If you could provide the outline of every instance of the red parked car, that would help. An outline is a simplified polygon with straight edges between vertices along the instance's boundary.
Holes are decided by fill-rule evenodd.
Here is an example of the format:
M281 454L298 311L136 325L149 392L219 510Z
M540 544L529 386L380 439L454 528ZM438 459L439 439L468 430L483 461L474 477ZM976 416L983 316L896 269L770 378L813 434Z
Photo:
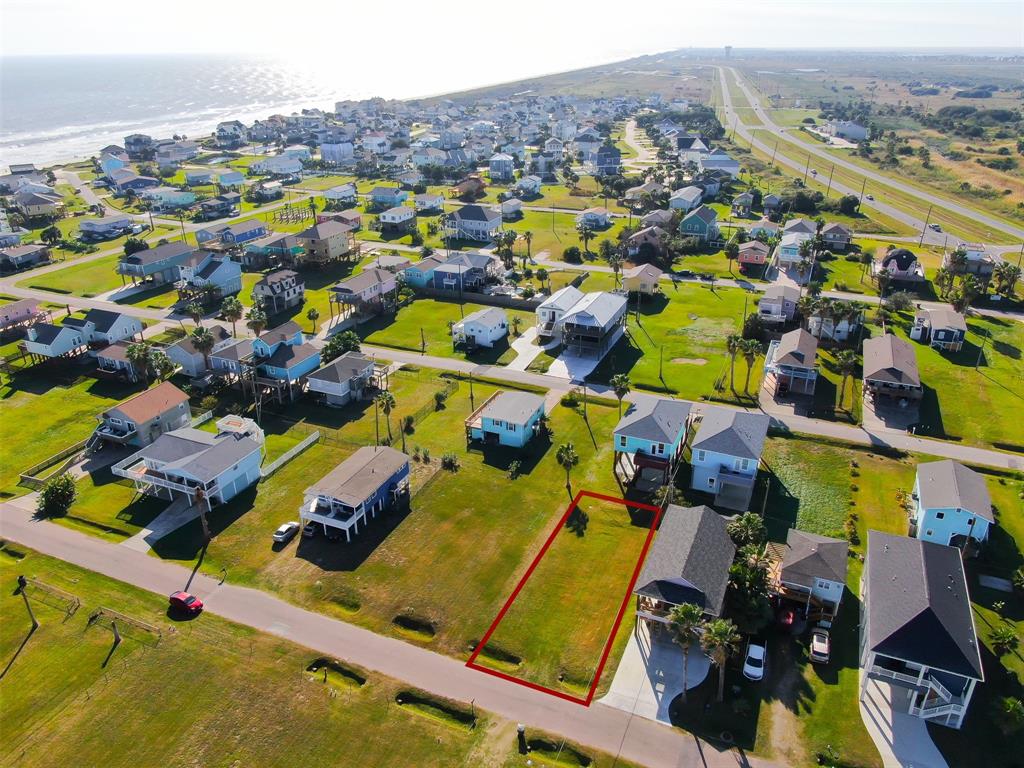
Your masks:
M171 607L175 609L195 616L203 610L203 603L199 598L184 591L178 591L169 596L169 602Z

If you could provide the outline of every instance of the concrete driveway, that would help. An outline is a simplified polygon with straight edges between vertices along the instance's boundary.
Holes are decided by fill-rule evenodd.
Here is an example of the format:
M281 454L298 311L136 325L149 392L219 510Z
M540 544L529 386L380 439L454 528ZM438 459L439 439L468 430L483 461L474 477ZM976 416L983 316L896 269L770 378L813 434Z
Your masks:
M681 648L671 640L667 631L657 632L653 637L644 622L634 631L624 652L609 691L598 703L625 711L650 720L665 723L670 723L668 711L671 703L683 690L683 656ZM691 645L687 665L687 689L691 689L703 682L709 672L710 662L697 643Z
M882 757L884 768L949 768L947 763L929 736L925 721L907 714L908 703L906 690L878 680L868 680L866 689L860 704L861 716L867 730ZM862 669L861 676L862 685L864 673Z

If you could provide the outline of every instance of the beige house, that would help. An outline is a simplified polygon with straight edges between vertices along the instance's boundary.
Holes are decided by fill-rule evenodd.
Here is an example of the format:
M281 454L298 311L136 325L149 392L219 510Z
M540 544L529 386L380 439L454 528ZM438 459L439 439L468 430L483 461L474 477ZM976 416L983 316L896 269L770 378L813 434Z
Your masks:
M638 293L646 295L650 295L660 292L659 281L663 274L662 270L652 264L644 264L628 270L624 270L622 274L622 285L624 290L631 293Z
M333 220L327 220L305 230L297 235L298 240L305 250L298 258L301 264L324 264L339 260L349 254L355 246L355 240L351 226Z
M90 446L102 442L143 447L150 444L165 432L189 426L191 419L188 395L169 382L164 382L103 412L97 416L100 423L90 440Z

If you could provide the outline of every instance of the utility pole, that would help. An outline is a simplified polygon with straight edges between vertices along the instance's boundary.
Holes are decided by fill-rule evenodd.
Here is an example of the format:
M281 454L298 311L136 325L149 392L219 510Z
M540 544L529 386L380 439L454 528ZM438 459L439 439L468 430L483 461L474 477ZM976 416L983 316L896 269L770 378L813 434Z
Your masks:
M923 246L923 240L925 236L928 226L930 219L930 217L933 207L934 206L930 205L926 217L926 219L922 228L921 236L919 242L919 247Z
M811 155L808 151L805 167L805 172L803 178L803 183L806 184L808 172L809 172L809 164Z
M1021 251L1019 255L1017 264L1018 268L1021 267L1022 259L1024 259L1024 243L1022 243Z
M826 191L825 196L828 197L830 191L832 179L835 167L835 165L833 162L830 172Z
M978 370L981 361L983 356L983 353L987 339L987 333L978 335L982 335L982 343L979 349L978 357L975 364L975 370Z
M771 161L769 164L770 166L774 166L778 145L778 140L776 140L773 150Z
M866 188L867 177L865 176L863 180L861 193L860 194L858 204L858 209L861 202L863 202L864 197L864 193Z
M39 623L36 618L29 602L27 594L27 578L23 575L19 575L18 578L19 591L22 596L31 621L33 631L39 627Z

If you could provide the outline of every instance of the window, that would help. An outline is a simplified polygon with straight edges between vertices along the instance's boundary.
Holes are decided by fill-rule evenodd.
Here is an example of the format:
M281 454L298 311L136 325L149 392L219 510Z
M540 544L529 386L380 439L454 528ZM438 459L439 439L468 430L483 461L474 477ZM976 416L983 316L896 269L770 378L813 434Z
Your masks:
M624 435L620 435L619 438L619 443L620 447L625 448L627 444L627 437Z
M945 514L943 513L945 512L937 512L934 517L938 520L944 519Z
M749 469L750 461L749 459L738 459L738 458L734 460L733 467L735 471L746 471Z
M932 537L934 534L933 530L929 529L928 529L925 534L928 537Z
M702 450L698 450L696 456L697 462L704 462L706 458L706 451Z
M715 478L713 477L709 477L708 479L708 483L709 487L714 487L715 485Z

